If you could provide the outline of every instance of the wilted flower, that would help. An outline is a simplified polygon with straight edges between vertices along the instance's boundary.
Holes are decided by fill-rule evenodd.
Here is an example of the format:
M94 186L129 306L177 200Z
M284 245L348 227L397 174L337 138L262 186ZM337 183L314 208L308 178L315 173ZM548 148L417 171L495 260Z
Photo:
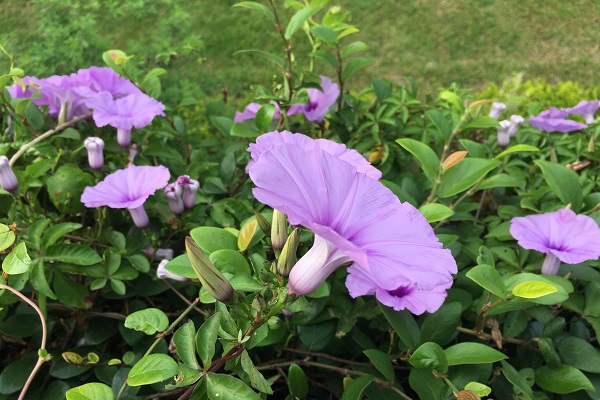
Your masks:
M307 90L309 98L309 104L295 104L290 107L287 114L292 115L301 113L305 115L306 119L310 121L321 122L327 113L329 109L336 101L340 93L338 85L325 76L321 76L321 86L322 90L311 88Z
M81 197L81 201L89 208L104 206L112 208L127 208L131 214L135 224L140 228L148 227L149 219L143 205L147 198L157 190L165 187L171 175L165 166L139 166L131 165L125 169L118 170L107 176L103 181L92 187L89 186L85 188Z
M190 178L190 176L186 175L182 175L177 178L176 182L178 186L180 186L183 192L182 197L183 202L186 209L189 209L194 207L196 203L197 192L198 192L200 185L198 181Z
M584 119L587 124L593 123L595 119L594 115L596 111L600 108L600 100L594 101L583 101L579 102L575 107L567 108L562 110L570 114L575 114L583 116Z
M505 108L506 110L506 104L499 102L494 102L493 104L492 102L491 110L489 114L490 118L498 119L501 113Z
M0 156L0 185L5 191L12 192L16 191L18 184L17 178L12 170L9 160L6 156Z
M173 183L166 186L164 190L164 193L168 200L170 211L177 215L180 214L184 211L184 205L182 197L183 190L177 183Z
M564 119L565 117L569 115L569 112L553 107L551 108L541 113L537 116L532 116L527 122L534 127L545 132L560 132L564 133L587 128L587 125L576 122L576 121Z
M516 217L511 220L510 233L518 242L521 247L546 253L546 257L542 267L542 274L555 275L558 271L561 261L568 264L577 264L600 257L600 226L591 218L584 215L578 215L569 209L562 209L557 211L523 217Z
M95 170L99 170L103 167L104 163L103 152L104 145L104 141L100 138L96 137L88 137L84 142L84 146L86 147L88 154L88 161L91 168Z
M189 279L185 277L177 275L167 270L166 270L165 266L168 264L169 260L165 259L163 259L159 264L157 268L157 274L158 278L162 279L166 279L166 278L178 281L183 282L189 281Z
M508 120L504 120L499 122L499 126L495 129L497 129L497 141L499 146L504 147L508 146L508 145L510 141L510 137L509 130L511 126L511 122Z
M250 176L257 187L252 191L258 200L286 214L291 225L303 225L315 233L315 244L292 269L289 279L289 293L300 295L312 292L337 268L346 263L354 263L345 282L352 297L368 294L375 294L379 301L397 310L407 308L414 313L437 310L446 296L445 289L452 284L452 273L456 273L456 264L449 250L443 248L426 219L410 203L401 203L390 190L361 170L365 161L356 151L345 149L339 158L322 148L339 146L332 142L327 146L323 146L300 135L288 134L287 141L261 150L260 154L254 154L253 147L249 148L255 161L250 168ZM281 141L281 133L273 132L266 135L277 139L266 138L265 142ZM343 157L347 151L357 153L352 157ZM355 165L351 160L359 160L363 161Z
M262 105L258 103L252 102L247 105L243 112L236 112L234 119L234 122L240 122L245 120L254 119L258 111L262 106ZM273 115L272 119L276 119L280 117L280 109L279 105L274 101L269 102L275 106L275 111Z

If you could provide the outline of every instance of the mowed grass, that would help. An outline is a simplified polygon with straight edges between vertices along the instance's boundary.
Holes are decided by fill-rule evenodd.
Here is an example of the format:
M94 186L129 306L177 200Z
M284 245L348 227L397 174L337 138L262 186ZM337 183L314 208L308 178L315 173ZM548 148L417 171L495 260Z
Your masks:
M515 0L333 0L331 4L340 6L351 13L351 21L362 30L346 40L363 40L370 48L367 53L376 63L350 81L350 88L360 88L374 77L400 82L411 76L427 91L456 82L460 85L478 89L490 81L500 82L514 73L524 73L525 79L544 78L551 82L571 80L587 84L600 84L600 38L598 32L600 21L600 2L596 0L548 0L543 2ZM192 31L183 33L201 36L205 46L202 55L205 61L199 64L196 56L176 61L171 68L185 74L189 81L200 83L205 91L216 93L226 86L232 95L245 92L253 82L269 85L278 71L265 60L245 54L233 55L238 50L253 49L283 53L283 45L272 27L260 14L233 6L237 0L188 0L176 3L190 14ZM117 21L103 21L97 34L107 38L113 48L120 48L126 51L137 43L151 44L161 38L153 37L153 27L157 24L151 17L137 18L134 14ZM0 36L10 37L14 49L22 49L27 43L18 42L36 38L28 30L35 29L35 24L23 23L36 14L35 3L23 0L0 0ZM298 59L306 59L306 41L300 31L293 39ZM326 64L317 61L317 72L333 74ZM282 10L283 18L287 21L292 14L292 10Z

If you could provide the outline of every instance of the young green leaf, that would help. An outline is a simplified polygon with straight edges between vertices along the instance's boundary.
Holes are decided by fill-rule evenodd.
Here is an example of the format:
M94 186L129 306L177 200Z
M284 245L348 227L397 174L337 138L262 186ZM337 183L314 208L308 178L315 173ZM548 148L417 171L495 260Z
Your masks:
M503 151L496 156L495 159L499 159L511 154L518 152L537 152L541 151L537 147L525 144L519 144L512 146Z
M430 147L416 140L407 138L406 138L396 140L396 142L415 157L419 163L428 180L433 184L440 170L440 160Z
M275 113L276 109L274 105L269 103L270 104L265 104L260 107L256 114L255 120L255 124L258 130L262 132L265 132L269 126L272 120Z
M215 351L215 346L219 329L221 322L221 313L218 311L206 320L199 329L196 335L196 350L202 361L205 370L208 370L211 364Z
M441 221L446 219L452 216L455 212L450 208L442 204L436 203L429 203L421 206L419 210L427 220L430 223Z
M449 366L467 364L483 364L496 362L508 358L506 355L486 345L472 342L464 342L466 343L461 343L451 346L444 350L446 357Z
M568 168L560 164L540 160L536 160L535 163L539 166L546 181L551 189L565 205L570 203L574 211L577 212L581 209L583 196L581 185L579 183L577 174Z
M483 264L474 267L466 273L466 276L485 289L506 301L506 289L502 279L494 267Z
M290 20L286 28L284 35L285 39L289 40L296 31L305 23L307 19L311 17L323 8L320 6L316 7L306 7L299 10Z
M355 74L359 71L370 65L375 62L371 59L358 57L354 58L347 64L342 73L342 79L345 80L349 78Z
M240 380L232 376L221 374L217 374L209 372L206 379L207 385L207 393L209 399L232 400L259 400L262 398L253 391L250 387Z
M173 336L173 342L176 347L177 353L184 364L193 369L199 370L200 367L196 358L195 345L195 340L196 332L194 324L192 320L190 320L178 329Z
M25 243L21 242L6 256L2 263L2 270L6 273L10 275L15 275L22 274L29 271L32 265L31 258L29 257Z
M153 335L158 332L162 332L167 328L169 323L168 318L164 312L155 308L149 308L135 312L127 316L124 325L127 328L143 332L148 335Z
M443 349L438 344L431 342L427 342L420 346L412 355L409 360L409 363L416 368L428 368L433 369L442 374L446 374L448 367L448 362Z
M0 225L0 251L4 251L5 250L13 244L15 240L15 235L10 229L7 225L1 224Z
M512 290L512 294L519 297L530 299L538 298L549 294L557 292L558 290L555 286L546 282L532 281L530 282L523 282L516 285Z
M127 380L127 384L130 386L135 386L148 385L166 380L175 377L179 371L178 363L169 356L165 354L150 354L139 360L132 368L129 372Z
M114 395L112 389L108 386L104 384L96 382L92 382L94 383L90 383L70 389L66 392L66 400L114 400Z

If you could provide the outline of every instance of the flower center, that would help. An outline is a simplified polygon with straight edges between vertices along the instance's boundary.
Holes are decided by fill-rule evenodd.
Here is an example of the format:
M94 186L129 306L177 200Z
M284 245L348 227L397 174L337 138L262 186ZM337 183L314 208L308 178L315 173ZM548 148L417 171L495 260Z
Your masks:
M390 294L390 295L396 297L401 298L406 296L410 294L415 290L414 286L408 285L406 286L401 286L393 290L386 291Z

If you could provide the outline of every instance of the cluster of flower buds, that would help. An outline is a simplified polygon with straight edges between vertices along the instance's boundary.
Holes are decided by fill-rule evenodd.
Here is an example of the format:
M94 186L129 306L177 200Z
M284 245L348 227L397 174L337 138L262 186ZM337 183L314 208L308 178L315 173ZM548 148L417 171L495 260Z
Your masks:
M200 185L198 181L190 178L188 175L182 175L177 178L176 182L170 184L165 187L164 192L168 200L170 210L177 215L182 213L186 209L190 209L195 206L197 193L199 189Z

